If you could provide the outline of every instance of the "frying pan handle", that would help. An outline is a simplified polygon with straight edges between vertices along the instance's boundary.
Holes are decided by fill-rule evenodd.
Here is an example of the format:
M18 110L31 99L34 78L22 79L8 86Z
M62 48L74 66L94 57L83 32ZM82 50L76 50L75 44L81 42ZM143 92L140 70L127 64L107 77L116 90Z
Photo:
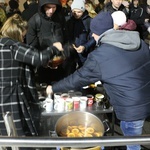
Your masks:
M108 132L110 130L110 126L108 125L109 123L108 119L105 119L103 122L104 125L105 123L106 128L105 132Z

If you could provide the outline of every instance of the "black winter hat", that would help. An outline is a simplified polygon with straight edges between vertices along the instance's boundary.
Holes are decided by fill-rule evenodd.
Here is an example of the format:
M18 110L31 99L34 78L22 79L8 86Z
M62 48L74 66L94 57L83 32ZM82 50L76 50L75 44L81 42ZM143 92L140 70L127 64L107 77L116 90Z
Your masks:
M10 0L9 3L9 5L12 10L17 9L18 9L19 5L17 1L15 0Z

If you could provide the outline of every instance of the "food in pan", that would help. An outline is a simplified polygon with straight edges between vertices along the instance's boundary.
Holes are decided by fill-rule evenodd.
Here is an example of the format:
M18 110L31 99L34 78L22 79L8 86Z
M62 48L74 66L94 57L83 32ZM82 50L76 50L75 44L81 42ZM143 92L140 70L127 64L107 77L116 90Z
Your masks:
M70 132L70 130L66 128L62 128L61 132L60 133L61 136L67 136Z
M94 132L94 128L90 127L86 128L85 132L89 134L93 134Z
M98 137L102 136L102 132L96 131L92 126L88 126L86 127L82 125L73 126L69 125L68 127L64 128L61 129L60 132L59 136L72 137Z
M94 136L99 137L103 136L102 135L102 132L94 132Z

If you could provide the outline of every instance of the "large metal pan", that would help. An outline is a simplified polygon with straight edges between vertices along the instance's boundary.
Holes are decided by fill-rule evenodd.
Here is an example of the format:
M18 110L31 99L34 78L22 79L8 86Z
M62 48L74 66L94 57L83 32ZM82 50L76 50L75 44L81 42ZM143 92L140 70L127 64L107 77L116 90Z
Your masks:
M58 136L71 137L96 137L103 136L105 131L104 126L102 122L99 118L92 114L88 112L74 111L76 112L69 112L69 113L64 115L58 119L55 125L55 131L57 135ZM78 136L78 130L76 130L71 131L73 128L78 129L79 129L79 131L83 133L82 136L80 133ZM91 128L95 130L90 131L91 133L88 132L88 135L87 133L87 129ZM77 135L73 136L75 135L71 136L69 133L72 132ZM85 131L80 131L80 129L83 129ZM69 136L67 135L69 134Z

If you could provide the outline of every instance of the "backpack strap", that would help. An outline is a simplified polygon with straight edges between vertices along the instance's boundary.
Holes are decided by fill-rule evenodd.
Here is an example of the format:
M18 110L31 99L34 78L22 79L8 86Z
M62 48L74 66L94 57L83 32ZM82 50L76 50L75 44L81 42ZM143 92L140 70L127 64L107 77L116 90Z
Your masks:
M39 37L40 33L40 30L42 23L40 15L37 13L35 16L36 29L37 33L37 37Z

